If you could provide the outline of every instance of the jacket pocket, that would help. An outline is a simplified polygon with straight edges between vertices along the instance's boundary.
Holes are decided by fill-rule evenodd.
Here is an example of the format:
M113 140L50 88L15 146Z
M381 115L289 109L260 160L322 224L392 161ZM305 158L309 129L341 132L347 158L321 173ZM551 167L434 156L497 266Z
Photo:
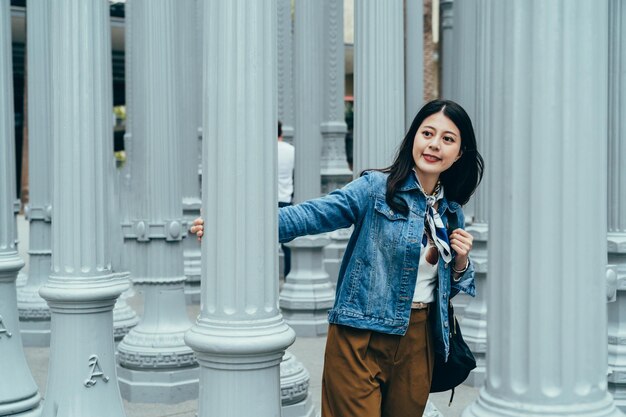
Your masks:
M374 206L374 216L371 236L374 241L375 249L384 251L386 260L389 261L395 257L394 254L403 235L407 233L406 229L408 226L407 216L394 210L387 205L383 198L376 198Z

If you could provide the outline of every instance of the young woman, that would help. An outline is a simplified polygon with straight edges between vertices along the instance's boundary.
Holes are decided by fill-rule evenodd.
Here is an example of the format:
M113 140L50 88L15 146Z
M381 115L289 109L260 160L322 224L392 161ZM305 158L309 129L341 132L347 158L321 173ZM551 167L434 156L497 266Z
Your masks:
M418 112L391 166L385 169L368 171L346 186L323 197L279 210L279 240L286 242L303 235L322 233L354 225L354 231L347 247L339 273L334 307L329 311L329 323L322 383L322 417L421 417L428 397L435 353L447 359L449 351L448 301L460 291L475 295L474 272L468 256L474 239L464 229L464 218L461 206L467 202L482 179L483 161L478 151L470 118L459 105L451 101L436 100L428 103ZM203 232L202 219L197 219L190 230L201 238Z

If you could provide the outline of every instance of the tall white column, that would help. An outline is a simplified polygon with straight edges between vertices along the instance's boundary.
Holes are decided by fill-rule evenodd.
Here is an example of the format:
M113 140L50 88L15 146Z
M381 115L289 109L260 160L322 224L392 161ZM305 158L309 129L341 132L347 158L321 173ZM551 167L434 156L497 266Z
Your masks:
M180 91L180 105L178 109L180 116L179 132L180 142L183 218L190 225L194 219L200 216L200 191L201 185L199 167L201 160L201 142L199 138L198 129L200 122L197 108L202 106L201 97L201 80L200 75L201 55L197 43L201 40L197 35L198 29L196 25L198 10L197 0L179 0L177 10L176 32L179 37L177 51L179 55L178 61L187 65L181 65L178 72ZM187 279L185 286L185 292L187 300L193 302L199 302L200 294L200 250L195 238L185 238L183 242L184 266L184 273Z
M292 0L277 0L277 37L278 41L277 56L277 73L278 71L277 99L278 119L282 124L283 137L286 142L293 143L295 118L294 111L294 82L293 41L294 35L293 31L292 4Z
M413 119L423 104L424 90L424 59L423 55L424 45L424 29L423 25L424 17L424 9L423 0L410 0L405 2L404 28L405 36L405 121L404 131L408 131Z
M342 187L352 180L352 174L347 163L345 149L345 137L347 129L344 104L345 84L344 19L343 2L334 0L323 0L323 31L322 46L323 50L322 89L323 93L321 123L322 142L321 161L322 193L325 194L335 189Z
M278 118L282 124L283 138L286 142L293 143L294 135L294 107L293 50L293 25L291 0L278 0L277 5L277 71L278 75L277 100ZM316 413L309 391L309 372L299 360L287 350L280 365L282 417L313 417Z
M114 170L114 193L116 214L112 219L112 237L118 242L113 245L114 254L113 269L122 277L130 278L133 263L139 261L128 255L127 246L122 229L123 225L129 223L130 207L137 198L132 191L130 181L133 154L132 145L132 83L130 79L132 58L132 15L131 10L133 2L126 2L125 7L125 20L124 24L125 38L125 73L127 78L125 84L126 112L124 142L124 148L126 156L126 161L120 168ZM136 295L131 279L128 289L122 293L118 299L113 311L114 329L114 338L117 344L132 328L138 324L139 318L127 301Z
M179 41L176 29L180 2L173 0L134 0L130 9L132 24L132 61L129 82L133 84L132 105L132 171L130 179L133 202L130 207L129 222L124 225L124 237L128 243L127 256L134 260L130 270L134 285L144 293L144 313L140 323L129 332L118 346L119 376L122 395L130 401L174 403L194 398L198 388L198 366L193 352L184 342L184 334L191 326L186 310L184 287L185 282L182 239L186 236L182 210L180 136L180 100L178 55Z
M475 129L483 128L476 123L477 112L479 108L477 101L477 93L481 88L478 83L483 77L479 79L478 66L478 54L479 48L483 47L484 43L479 42L479 32L484 33L485 28L479 26L482 22L489 23L484 14L480 12L478 0L459 0L455 5L453 40L454 60L457 64L453 66L450 94L448 98L457 102L463 107L474 122ZM463 208L467 225L472 224L474 215L476 198L472 198ZM463 313L470 297L464 294L460 294L455 299L455 307L459 314ZM478 141L482 139L477 136Z
M25 210L29 223L29 270L26 285L18 289L18 306L22 339L25 346L50 346L50 313L47 303L39 295L39 288L47 281L51 266L51 218L52 214L51 197L52 182L51 177L51 99L50 92L52 85L50 74L50 7L48 2L32 2L26 10L28 23L27 27L28 99L29 163L29 202Z
M608 31L596 29L608 27L608 1L548 2L541 0L520 0L505 2L491 0L484 3L479 13L485 12L491 21L490 50L493 57L488 63L494 94L489 94L490 126L494 139L489 145L492 158L487 168L492 170L489 204L490 256L489 276L498 278L488 280L489 304L488 316L489 330L486 383L477 400L464 411L463 416L621 416L607 390L606 315L604 308L606 300L606 142ZM590 150L589 137L600 138Z
M360 0L355 2L354 88L355 92L354 172L358 175L363 169L382 168L391 165L395 151L404 136L404 90L404 45L403 0Z
M295 138L295 148L294 199L296 203L321 196L321 182L320 178L322 146L321 125L322 121L323 83L324 66L320 64L324 59L324 1L300 1L295 4ZM292 268L286 279L280 295L280 306L287 322L299 336L314 336L328 333L327 311L332 307L334 300L334 290L323 264L323 248L331 242L328 236L324 234L315 236L306 236L298 238L288 244L292 249Z
M323 69L323 89L321 130L322 134L322 154L321 158L322 193L325 194L335 189L340 188L352 180L352 171L348 168L345 149L345 139L346 131L344 97L345 93L344 18L343 2L332 0L324 0L324 33L322 43L325 69ZM324 269L328 274L331 282L336 283L341 260L351 234L352 228L339 230L329 233L330 243L324 248Z
M441 76L441 97L445 99L450 99L452 94L452 89L455 67L458 63L454 45L455 35L454 37L455 25L457 3L453 0L440 0L440 46L441 56L440 60Z
M121 279L111 270L110 209L109 170L113 160L111 156L112 124L111 53L108 3L100 1L59 0L50 4L51 50L52 108L52 205L54 209L52 227L52 271L47 283L40 288L40 294L48 303L51 313L51 337L46 398L42 415L46 417L75 415L106 416L125 416L117 381L114 354L112 309L120 293L127 288L127 281Z
M456 56L455 65L450 78L460 80L455 84L456 90L450 94L456 96L472 118L479 150L485 160L490 161L490 149L494 134L491 127L490 95L492 91L490 61L493 57L489 49L489 38L494 35L490 32L489 4L483 0L465 0L454 3L455 13L455 38L450 55ZM492 172L488 167L482 182L472 199L473 207L473 220L465 229L475 237L471 257L475 270L475 278L477 293L475 298L459 296L453 300L457 314L462 315L462 323L464 338L477 360L477 368L473 370L465 383L477 387L483 385L485 377L485 361L487 342L487 293L489 210L488 203L491 183L490 176ZM469 65L474 67L468 70Z
M24 261L20 258L17 248L17 231L15 215L16 189L13 93L10 1L4 0L0 2L0 369L4 370L0 379L0 415L38 416L42 410L39 406L41 398L25 359L19 327L15 283L19 271L24 265Z
M276 169L276 3L271 0L248 1L232 0L206 2L204 12L203 97L205 105L203 115L203 171L206 175L202 186L203 212L206 233L202 243L202 288L200 316L185 338L196 354L201 368L198 416L280 416L281 403L279 366L285 350L294 340L294 332L284 322L278 308Z
M608 355L610 374L608 379L609 389L621 410L626 412L626 213L626 184L623 180L626 176L626 169L623 164L626 159L626 122L623 116L626 109L624 105L626 97L626 29L626 6L623 1L610 0L609 45L609 138L608 165L608 263L616 265L618 288L615 301L608 305Z

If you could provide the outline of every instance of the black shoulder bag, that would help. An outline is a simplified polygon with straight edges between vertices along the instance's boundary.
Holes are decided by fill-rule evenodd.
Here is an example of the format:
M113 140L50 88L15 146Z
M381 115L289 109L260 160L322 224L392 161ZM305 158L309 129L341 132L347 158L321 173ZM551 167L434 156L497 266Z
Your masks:
M454 314L454 310L451 302L448 303L448 317L450 333L450 350L447 363L441 355L435 354L433 373L430 392L442 392L452 389L450 400L451 405L454 395L454 388L466 380L470 373L476 366L476 362L474 357L468 346L463 339L460 328Z

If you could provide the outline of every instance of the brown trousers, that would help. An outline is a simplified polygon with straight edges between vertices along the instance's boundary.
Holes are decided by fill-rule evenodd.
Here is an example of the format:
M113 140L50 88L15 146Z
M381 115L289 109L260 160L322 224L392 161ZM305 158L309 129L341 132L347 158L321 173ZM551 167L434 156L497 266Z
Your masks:
M434 357L430 326L428 319L428 309L412 310L408 332L403 336L386 334L339 325L330 324L327 340L322 381L322 417L421 417L429 394Z

